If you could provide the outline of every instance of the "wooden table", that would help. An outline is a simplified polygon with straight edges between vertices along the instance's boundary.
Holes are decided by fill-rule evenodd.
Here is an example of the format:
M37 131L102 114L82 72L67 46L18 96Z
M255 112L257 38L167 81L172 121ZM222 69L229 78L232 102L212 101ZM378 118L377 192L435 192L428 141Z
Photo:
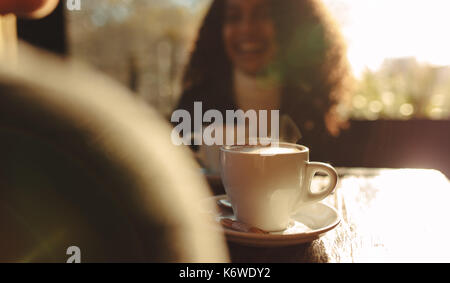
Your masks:
M259 248L243 246L228 242L232 262L450 262L450 184L447 178L438 171L432 170L410 169L387 169L339 168L340 180L336 191L323 202L336 207L343 219L338 227L311 243L280 248ZM327 180L316 177L315 185L321 185Z

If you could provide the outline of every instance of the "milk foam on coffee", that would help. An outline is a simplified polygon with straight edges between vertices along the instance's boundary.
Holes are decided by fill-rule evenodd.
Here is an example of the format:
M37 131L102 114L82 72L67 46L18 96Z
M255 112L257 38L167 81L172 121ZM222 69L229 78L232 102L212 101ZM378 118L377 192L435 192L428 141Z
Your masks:
M283 147L245 147L241 149L238 151L248 153L266 155L289 154L296 153L300 152L301 151L295 148Z

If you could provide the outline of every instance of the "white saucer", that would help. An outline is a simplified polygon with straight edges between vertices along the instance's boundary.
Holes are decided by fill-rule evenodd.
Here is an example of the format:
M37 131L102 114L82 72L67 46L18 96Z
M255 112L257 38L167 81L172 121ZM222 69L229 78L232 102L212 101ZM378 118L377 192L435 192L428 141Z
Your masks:
M298 213L293 216L290 226L286 230L279 232L271 232L268 234L262 234L241 232L225 228L224 229L227 240L247 246L270 247L277 247L293 245L310 242L320 237L326 232L331 230L337 226L340 222L340 217L338 213L334 208L322 203L315 203L303 207ZM218 222L223 218L235 219L232 209L220 208L219 213L216 218ZM226 195L214 196L214 201L217 202L223 199L227 199Z

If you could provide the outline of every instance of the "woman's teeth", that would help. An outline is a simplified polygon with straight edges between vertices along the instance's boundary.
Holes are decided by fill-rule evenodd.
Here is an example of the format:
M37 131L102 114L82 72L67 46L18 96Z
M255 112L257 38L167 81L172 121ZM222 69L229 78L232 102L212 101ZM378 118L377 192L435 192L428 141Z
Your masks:
M257 52L262 50L263 48L263 44L259 43L241 43L239 46L239 50L243 52Z

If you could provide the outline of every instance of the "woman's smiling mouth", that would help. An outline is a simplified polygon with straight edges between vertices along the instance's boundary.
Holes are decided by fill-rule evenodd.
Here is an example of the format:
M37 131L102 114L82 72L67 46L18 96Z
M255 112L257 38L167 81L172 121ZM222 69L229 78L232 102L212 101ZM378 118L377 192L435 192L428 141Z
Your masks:
M234 45L234 49L236 53L239 57L244 57L263 56L267 50L267 45L265 42L261 41L243 41Z

